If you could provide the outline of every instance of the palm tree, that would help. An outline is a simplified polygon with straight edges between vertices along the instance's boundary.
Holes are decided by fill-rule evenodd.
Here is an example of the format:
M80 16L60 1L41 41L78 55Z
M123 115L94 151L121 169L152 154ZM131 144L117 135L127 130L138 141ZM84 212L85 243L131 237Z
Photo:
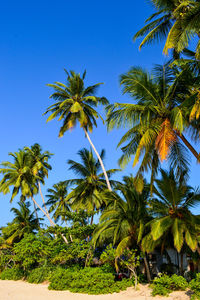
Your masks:
M122 148L123 154L120 160L120 164L123 165L130 161L131 155L135 155L133 165L134 167L142 157L142 160L137 174L137 178L146 171L151 170L151 184L156 176L161 161L168 159L171 165L176 171L177 176L188 170L188 148L198 161L200 161L199 155L183 134L186 130L190 129L194 138L198 138L199 125L196 121L192 123L190 119L190 113L193 106L198 100L198 93L193 92L195 86L199 84L199 78L194 79L192 74L186 70L179 73L176 68L172 69L167 65L162 67L158 65L154 68L152 74L138 67L134 67L127 73L121 76L120 81L123 86L123 92L131 96L136 103L126 103L122 104L118 103L108 106L107 124L109 129L116 127L126 126L130 128L121 139L118 146L126 143Z
M48 161L51 157L53 154L48 151L44 151L42 154L42 149L40 145L37 143L35 143L35 144L30 147L32 148L26 147L24 149L30 156L30 160L32 172L33 176L37 176L36 180L39 190L40 196L41 196L44 207L47 214L49 215L49 213L45 204L45 202L44 197L42 193L40 181L43 185L44 183L44 178L47 177L48 177L48 171L52 169L51 165L48 162Z
M100 172L101 168L100 162L94 158L92 151L90 151L84 148L78 152L81 160L81 163L72 160L68 160L69 170L73 170L76 175L77 173L78 178L73 179L65 181L69 184L75 185L75 187L69 195L67 196L66 201L68 201L72 204L72 208L77 209L85 209L89 212L95 212L105 207L105 203L102 199L101 192L107 188L105 179L104 178L104 173ZM113 169L106 171L108 178L112 174L119 170L117 169ZM102 149L100 156L102 161L103 161L106 152ZM110 181L111 184L115 184L115 181ZM91 220L91 225L93 222L93 214Z
M156 10L144 23L148 23L140 30L135 34L133 39L135 40L139 37L145 37L140 45L140 49L146 44L150 44L157 40L159 41L166 38L166 41L164 49L164 53L167 54L169 49L174 49L178 53L184 50L184 48L188 47L189 41L196 35L200 35L199 27L200 25L200 6L199 1L195 0L184 1L170 0L151 0ZM199 42L196 49L196 57L199 58L200 52L200 42Z
M49 221L52 226L57 226L50 217L48 213L41 207L35 199L34 195L38 194L38 182L43 181L42 172L33 173L33 169L32 158L28 152L24 150L20 150L17 152L8 154L14 158L14 163L9 162L5 162L1 163L0 174L1 172L4 176L0 183L0 192L3 192L4 195L10 193L10 187L13 187L11 197L11 202L20 192L22 201L27 198L31 198L33 202L43 213L47 217ZM61 234L64 241L68 243L67 239Z
M108 105L108 100L104 97L99 97L95 96L97 89L101 83L86 87L84 86L84 82L86 74L86 70L82 76L72 71L71 70L69 74L65 69L67 76L67 83L65 84L58 82L53 83L55 84L47 84L51 87L56 91L49 97L54 99L56 103L48 107L44 114L51 113L47 120L47 122L59 116L58 120L63 120L63 123L60 129L59 133L59 137L62 137L66 131L76 126L77 121L83 129L86 136L90 144L97 156L101 165L106 181L108 187L111 191L111 186L101 158L90 138L88 131L92 132L94 126L98 127L97 126L96 120L99 116L102 120L102 118L98 112L94 109L99 104Z
M175 249L180 253L184 244L187 244L190 249L195 252L199 246L199 239L200 221L199 217L192 214L190 209L195 207L200 202L200 194L198 189L196 190L186 184L182 178L178 181L172 169L168 172L161 169L161 179L156 180L156 185L154 188L154 192L155 198L152 198L150 202L150 206L154 219L149 222L145 227L150 227L150 233L143 238L142 245L144 251L151 252L156 246L161 245L162 250L172 238Z
M34 218L34 213L31 213L30 208L29 210L30 204L28 201L27 203L23 202L18 202L19 209L13 207L10 211L14 213L15 217L12 222L7 224L7 226L1 228L2 232L2 236L6 244L11 245L13 245L13 243L18 242L23 238L25 233L35 233L35 231L39 230L40 226L40 224L38 224L38 218ZM39 220L42 220L41 217Z
M119 183L116 187L116 192L105 191L103 194L103 199L108 204L106 208L101 215L99 224L93 235L93 242L95 246L97 243L102 244L106 240L113 240L113 245L117 245L116 253L118 258L122 255L125 248L130 247L137 247L141 248L141 244L140 241L144 231L144 226L150 219L148 212L147 205L149 198L150 194L150 190L147 184L141 193L137 192L134 186L134 176L124 176L123 179L123 183ZM147 259L146 254L144 260L147 276L149 282L151 281L151 277Z
M66 199L68 193L67 188L67 183L62 181L58 183L53 185L53 187L47 190L48 194L46 196L48 200L47 199L46 206L50 206L49 211L50 213L53 212L53 217L56 223L60 219L67 222L66 217L66 212L69 212L70 210L69 203L67 203L65 199Z
M48 215L46 213L33 197L38 193L38 189L37 180L41 180L38 174L33 176L32 171L32 166L29 154L25 151L20 149L18 152L8 154L14 158L14 163L9 162L9 161L1 163L0 174L1 172L4 176L0 183L0 191L4 194L10 193L10 188L13 187L12 190L10 202L12 202L15 197L21 192L21 199L25 201L25 198L31 198L33 202L47 217L49 219Z

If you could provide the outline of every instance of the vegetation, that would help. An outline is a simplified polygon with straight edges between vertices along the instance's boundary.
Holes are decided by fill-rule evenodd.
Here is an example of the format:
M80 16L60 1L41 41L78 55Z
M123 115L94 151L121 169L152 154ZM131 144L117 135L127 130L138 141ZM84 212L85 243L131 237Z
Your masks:
M167 54L169 49L174 49L178 53L184 50L189 45L189 41L195 36L199 36L199 26L200 18L199 20L200 8L199 1L195 0L183 1L178 1L174 0L170 1L166 0L151 0L156 10L146 21L147 24L140 30L135 34L134 39L145 36L144 39L140 45L140 49L144 44L151 44L155 40L159 41L166 38L166 41L164 49L164 53ZM199 59L200 50L198 42L196 50L196 57Z
M153 296L159 295L168 296L170 292L178 290L186 290L186 289L188 286L186 279L181 276L178 276L175 274L170 277L168 275L164 275L160 277L155 278L152 285L153 290L152 293Z
M126 103L109 103L105 97L97 97L96 92L101 83L85 87L86 71L81 75L73 71L66 72L66 83L57 82L47 85L53 89L53 94L49 97L56 102L47 108L45 114L49 114L47 122L56 118L62 122L59 132L59 138L78 123L89 141L91 149L82 148L78 152L78 161L67 158L67 167L74 173L73 178L67 177L49 187L44 197L42 189L52 168L49 162L53 155L48 151L43 151L39 143L21 148L9 154L9 160L1 163L0 193L10 194L10 202L18 198L18 207L12 207L13 220L0 229L0 278L12 280L24 279L31 283L49 282L49 289L94 294L102 294L118 292L130 286L137 288L138 282L150 282L153 296L159 295L168 296L172 291L189 289L193 292L192 299L200 299L200 273L198 273L200 258L200 215L194 209L200 205L200 190L188 184L191 156L200 163L200 155L198 151L200 123L200 44L199 40L200 8L200 1L151 0L157 11L148 18L146 26L137 32L133 38L144 37L140 47L162 38L166 39L164 50L165 55L171 49L169 61L164 65L156 65L151 72L137 65L119 77L123 94L132 98ZM107 170L105 166L105 150L97 151L89 135L97 125L97 118L103 119L97 109L100 104L106 108L104 117L108 130L124 128L126 132L119 140L118 146L123 151L118 166L124 168L133 157L134 176L125 174L124 170L114 168ZM189 42L198 39L197 46L194 50Z
M107 273L103 272L100 268L96 269L97 268L87 268L77 271L64 270L60 269L61 270L51 277L51 282L48 289L61 290L68 290L72 292L75 292L91 294L106 294L111 293L118 292L125 289L133 284L131 280L114 281L115 277L112 273Z
M191 280L190 285L189 283L190 288L194 293L191 297L192 300L199 299L200 297L200 274L197 274L195 279Z

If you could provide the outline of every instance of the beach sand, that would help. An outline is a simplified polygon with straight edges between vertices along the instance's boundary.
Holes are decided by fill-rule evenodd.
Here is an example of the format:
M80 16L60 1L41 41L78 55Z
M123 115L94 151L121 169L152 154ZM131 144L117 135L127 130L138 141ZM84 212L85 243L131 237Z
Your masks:
M187 292L173 292L168 298L158 296L156 297L151 297L151 291L147 285L140 285L138 290L136 292L133 288L129 288L125 291L118 293L111 294L107 295L95 295L77 294L71 293L67 291L52 291L48 290L48 284L30 284L26 282L22 281L16 281L0 280L0 300L133 300L156 300L160 299L171 300L186 300L190 299L190 298Z

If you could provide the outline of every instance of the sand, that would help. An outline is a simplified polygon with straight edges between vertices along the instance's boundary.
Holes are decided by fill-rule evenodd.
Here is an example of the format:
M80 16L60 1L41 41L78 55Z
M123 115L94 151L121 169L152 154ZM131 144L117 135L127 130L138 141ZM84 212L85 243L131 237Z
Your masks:
M0 280L0 300L133 300L163 300L161 299L170 300L186 300L190 299L190 298L187 292L173 292L168 298L158 296L153 298L151 295L151 291L147 285L140 285L138 290L136 291L132 288L128 288L127 290L120 293L116 293L107 295L95 295L77 294L71 293L67 291L48 291L48 284L30 284L26 282L22 281L10 281L6 280L4 281Z

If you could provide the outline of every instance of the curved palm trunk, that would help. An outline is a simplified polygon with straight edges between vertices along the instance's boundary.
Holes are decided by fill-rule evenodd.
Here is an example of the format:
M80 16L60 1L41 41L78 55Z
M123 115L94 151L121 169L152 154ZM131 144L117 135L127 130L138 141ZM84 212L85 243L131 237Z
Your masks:
M56 225L50 217L48 213L46 212L45 211L36 201L32 195L31 198L33 202L43 213L48 219L50 223L54 228ZM61 233L61 235L66 244L68 244L68 241L66 237Z
M83 128L86 136L90 144L94 151L97 156L103 171L107 185L108 188L111 192L112 190L108 177L108 176L105 169L103 162L99 154L91 140L86 129L87 128Z
M198 153L197 152L193 147L184 136L184 135L179 133L179 132L176 131L176 133L178 136L186 146L196 158L199 163L200 161L200 157Z
M45 210L49 216L50 218L49 212L46 206L44 198L42 192L40 183L38 180L38 184L39 190L42 200Z

